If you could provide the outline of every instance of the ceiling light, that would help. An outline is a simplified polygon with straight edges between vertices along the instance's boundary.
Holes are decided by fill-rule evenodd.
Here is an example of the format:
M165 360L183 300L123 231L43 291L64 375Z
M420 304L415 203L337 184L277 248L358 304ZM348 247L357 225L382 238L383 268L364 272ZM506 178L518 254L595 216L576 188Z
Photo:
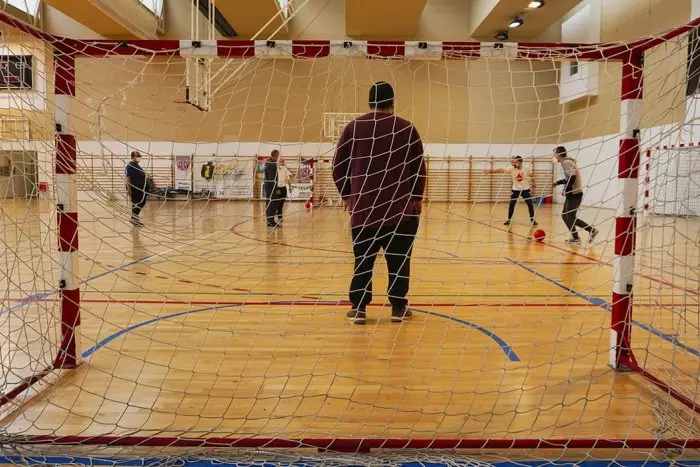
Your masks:
M509 35L507 31L499 31L495 36L495 38L499 40L504 41L509 39Z
M528 5L528 8L535 9L543 7L545 4L544 0L531 0Z
M524 22L522 18L520 17L516 17L509 23L508 27L511 28L517 28L523 25Z

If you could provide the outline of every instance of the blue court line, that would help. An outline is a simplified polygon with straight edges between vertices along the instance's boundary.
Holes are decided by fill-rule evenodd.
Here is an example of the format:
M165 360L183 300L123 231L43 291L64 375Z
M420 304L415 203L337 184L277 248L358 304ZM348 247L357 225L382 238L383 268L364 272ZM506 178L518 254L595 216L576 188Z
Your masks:
M431 316L434 316L453 321L475 329L489 337L498 344L510 361L519 362L520 360L514 350L501 338L490 330L473 323L448 315L425 310L416 309L411 307L410 309L413 311Z
M243 305L228 305L214 306L192 310L185 311L157 317L129 326L110 335L98 342L93 346L82 353L82 358L86 358L88 357L98 350L102 348L115 339L136 329L155 323L159 321L195 313L227 308L240 307Z
M156 256L155 254L151 254L144 257L140 259L132 261L121 266L119 266L99 274L90 277L82 281L81 280L81 285L97 279L129 267L134 265L148 260Z
M551 278L550 278L527 266L517 261L510 258L505 258L506 260L519 267L548 282L566 291L572 295L599 307L608 312L612 312L612 305L603 299L596 297L587 296L568 287ZM675 336L663 332L649 325L632 320L632 324L676 346L697 357L700 357L700 351L681 342Z
M114 333L104 338L88 349L82 354L82 358L86 358L102 348L114 340L136 329L155 323L159 321L190 314L228 308L241 308L245 305L238 304L213 306L191 310L184 311L157 317L129 326ZM450 320L475 329L489 337L498 344L510 361L519 362L520 360L512 348L501 338L489 330L473 323L451 316L439 313L411 308L415 312ZM303 300L295 303L304 304Z
M300 453L297 460L282 462L260 460L256 461L243 461L237 462L226 459L206 458L149 457L137 458L70 456L0 456L0 463L22 465L60 465L75 464L90 467L94 466L107 467L146 467L164 465L184 467L266 467L283 466L287 467L316 466L324 466L328 460L337 464L337 458L343 455L330 453L327 460L322 453L314 458ZM679 466L696 467L700 466L700 460L638 461L628 461L613 459L572 462L562 461L550 461L544 460L534 461L495 462L488 464L497 467L604 467L612 465L623 467L669 467L674 465ZM445 463L407 460L397 465L404 467L443 467L458 465L472 465L475 458L452 453L448 456L442 455L447 458ZM368 455L364 458L347 459L350 465L361 465L365 462L372 461L376 463L379 459ZM406 458L411 458L411 451L404 452Z
M33 302L34 301L43 299L57 294L59 291L54 291L50 292L43 292L28 296L22 301L17 304L7 308L0 308L0 315L6 313L10 313L23 307ZM79 284L86 284L97 279L145 261L155 256L152 254L111 269L102 273L89 277L81 281Z

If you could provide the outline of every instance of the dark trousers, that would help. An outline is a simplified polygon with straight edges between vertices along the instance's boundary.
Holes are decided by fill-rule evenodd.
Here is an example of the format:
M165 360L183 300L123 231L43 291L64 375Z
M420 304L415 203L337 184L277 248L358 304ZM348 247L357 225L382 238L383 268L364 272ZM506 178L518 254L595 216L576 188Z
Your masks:
M406 296L409 289L411 256L419 222L418 217L413 217L396 226L386 228L374 229L359 227L352 227L353 250L355 259L354 272L350 287L349 298L354 310L365 310L372 299L372 287L373 269L378 251L383 248L385 255L389 275L388 294L392 309L399 311L405 309L408 303Z
M287 196L287 189L288 188L284 187L279 189L281 192L277 205L277 210L276 215L281 219L283 216L283 210L284 206Z
M267 224L271 226L276 224L275 216L278 214L279 208L281 201L280 197L281 189L276 189L267 195L266 209L265 209Z
M131 191L132 212L131 217L131 222L138 222L140 213L145 206L147 201L147 197L146 193L141 190L133 189Z
M573 238L578 238L578 233L576 229L578 227L583 229L590 233L594 230L593 227L582 220L577 218L578 210L582 202L583 194L579 193L580 194L571 194L566 196L562 214L562 217Z
M519 197L522 196L526 203L529 211L530 218L534 220L535 216L534 207L532 201L532 195L530 189L526 190L513 190L511 194L508 213L508 220L511 220L513 216L515 207L517 203Z

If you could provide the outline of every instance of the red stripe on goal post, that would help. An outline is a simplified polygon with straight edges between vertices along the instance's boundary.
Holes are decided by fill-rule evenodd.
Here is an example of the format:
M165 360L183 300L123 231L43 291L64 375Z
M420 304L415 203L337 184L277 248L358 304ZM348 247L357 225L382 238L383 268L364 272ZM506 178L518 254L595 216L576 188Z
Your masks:
M621 86L621 129L618 162L618 203L615 224L615 251L611 314L610 365L616 370L629 370L635 361L631 348L632 304L634 276L634 245L638 191L638 172L640 160L640 148L639 144L642 113L643 83L643 51L633 49L625 53L623 60Z
M79 239L78 228L76 170L77 164L77 144L71 121L71 109L76 87L75 72L75 57L58 50L56 55L54 75L55 81L55 108L56 154L55 159L57 227L59 238L58 247L60 274L58 287L60 295L61 317L61 341L54 364L54 368L75 368L78 363L78 354L76 342L76 328L80 322L80 298L78 262Z

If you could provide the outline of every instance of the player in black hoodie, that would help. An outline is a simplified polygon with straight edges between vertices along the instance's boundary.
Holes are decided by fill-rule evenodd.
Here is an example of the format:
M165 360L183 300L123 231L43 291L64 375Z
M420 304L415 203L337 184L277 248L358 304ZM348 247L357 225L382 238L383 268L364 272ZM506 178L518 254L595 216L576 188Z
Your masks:
M278 226L275 217L278 211L278 207L280 203L281 191L278 185L278 166L277 162L279 158L279 151L275 149L271 153L270 158L265 165L264 176L264 194L267 200L266 209L266 213L267 227L274 228Z

